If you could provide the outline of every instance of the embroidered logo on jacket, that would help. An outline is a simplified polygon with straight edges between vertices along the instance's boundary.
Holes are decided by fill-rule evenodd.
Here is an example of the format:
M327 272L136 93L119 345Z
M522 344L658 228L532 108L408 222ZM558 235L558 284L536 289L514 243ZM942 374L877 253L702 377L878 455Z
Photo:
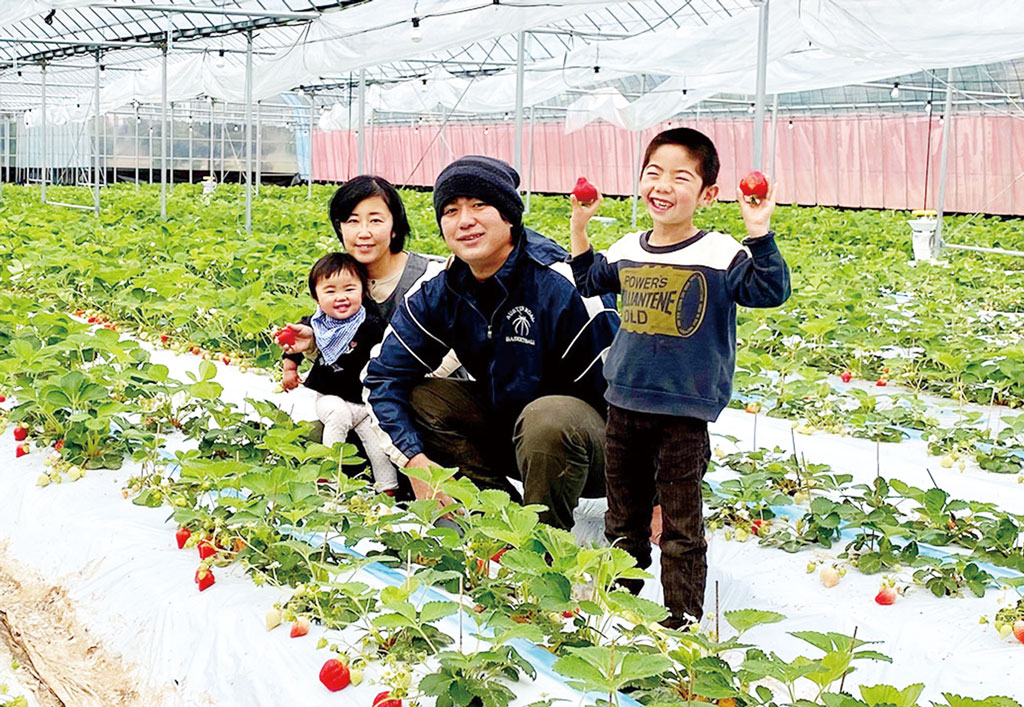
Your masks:
M657 334L687 338L693 335L699 328L703 320L707 304L707 280L702 272L678 267L652 266L622 268L619 273L622 292L622 328L630 332L653 335Z
M533 312L527 307L523 306L518 306L513 308L506 314L506 318L510 323L515 336L506 336L505 341L511 343L521 343L531 345L535 345L534 339L529 338L530 332L535 319Z

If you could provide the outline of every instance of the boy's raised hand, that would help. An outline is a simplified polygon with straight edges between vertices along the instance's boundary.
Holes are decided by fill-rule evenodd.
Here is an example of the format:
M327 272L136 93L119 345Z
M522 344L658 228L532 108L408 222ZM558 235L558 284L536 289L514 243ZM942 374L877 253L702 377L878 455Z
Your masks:
M603 198L599 192L597 198L587 203L580 202L575 195L570 194L571 211L570 222L570 245L571 255L574 257L588 251L590 247L587 235L587 225L593 216L597 213Z
M775 207L775 197L777 182L769 179L769 187L766 197L754 203L745 196L737 186L737 199L745 225L748 237L755 238L766 235L770 230L770 219Z

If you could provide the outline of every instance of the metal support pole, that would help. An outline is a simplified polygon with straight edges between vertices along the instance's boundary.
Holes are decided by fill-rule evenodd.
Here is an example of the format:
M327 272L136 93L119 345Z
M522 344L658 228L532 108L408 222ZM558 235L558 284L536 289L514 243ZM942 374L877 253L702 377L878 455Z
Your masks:
M99 191L101 160L100 154L101 134L100 81L101 53L97 50L96 57L96 62L94 74L94 95L95 121L94 120L96 146L93 190L94 212L98 217L100 210L100 196Z
M369 143L368 151L369 155L367 172L373 175L374 171L375 132L375 109L371 108L370 114L368 131Z
M768 32L768 10L769 0L763 0L760 5L759 12L758 48L757 63L756 87L753 140L753 169L762 171L763 161L763 140L764 114L766 91L766 75Z
M211 97L210 102L209 136L209 176L214 179L216 174L215 169L214 120L215 102Z
M226 121L222 120L220 125L221 133L221 159L220 170L221 174L220 181L225 184L226 180ZM225 105L224 115L226 119L227 114L227 110Z
M166 17L167 27L166 40L162 50L161 77L161 170L160 208L161 218L166 219L167 215L166 203L167 181L167 132L168 128L167 103L167 57L171 39L171 21L169 13Z
M47 164L47 144L46 91L46 63L41 64L41 116L42 120L41 124L42 130L41 153L41 201L46 204Z
M942 140L940 158L940 171L936 209L937 214L936 223L936 231L933 246L933 257L937 256L943 245L943 222L947 175L949 139L952 120L953 67L949 67L947 71L945 100L943 120Z
M136 101L135 104L135 189L138 190L139 180L140 156L140 141L139 128L140 124L139 105Z
M248 29L247 36L245 94L245 158L246 180L245 203L245 229L247 234L251 232L252 186L253 177L252 164L252 107L253 79L252 75L253 67L253 37L252 30Z
M642 136L642 130L636 130L636 136L635 159L633 166L633 180L631 214L631 227L635 228L637 224L637 215L639 192L639 174L641 167L641 153L643 149ZM641 97L645 94L646 88L646 74L641 74L641 88L640 93Z
M365 69L361 69L359 73L358 114L357 143L358 148L357 167L357 174L365 174L365 106L366 84Z
M310 101L308 133L309 141L309 173L307 199L312 199L313 168L313 135L314 125L315 103L315 93L310 91Z
M175 124L174 105L172 100L168 104L168 121L169 125L168 132L168 188L169 192L173 192L175 165L174 149L175 141Z
M528 184L526 196L525 213L530 214L531 198L534 176L534 138L535 116L535 106L531 106L530 112L529 135L530 139L529 148L529 152L526 183Z
M256 102L255 137L255 168L254 195L258 198L262 177L262 138L261 115L261 102Z
M513 167L522 175L522 146L524 83L524 64L526 33L522 31L518 33L517 42L516 76L515 111L515 126Z
M774 94L773 98L771 127L770 157L769 175L773 182L775 178L776 157L778 104L778 94Z

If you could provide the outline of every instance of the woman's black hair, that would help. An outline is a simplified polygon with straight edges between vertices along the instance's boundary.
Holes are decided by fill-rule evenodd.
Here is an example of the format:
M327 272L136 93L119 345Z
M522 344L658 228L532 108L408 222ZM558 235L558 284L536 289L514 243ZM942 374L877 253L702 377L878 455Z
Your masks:
M395 187L385 179L371 175L361 175L353 178L339 187L331 199L329 206L329 218L338 238L342 239L341 224L348 219L358 204L368 198L379 196L385 201L393 220L393 233L390 243L390 252L399 254L404 248L406 238L411 231L404 205Z
M334 252L324 256L316 262L309 273L308 282L309 290L313 299L317 300L316 287L321 280L326 279L340 272L347 271L357 276L361 283L364 299L368 291L368 274L365 266L348 253Z

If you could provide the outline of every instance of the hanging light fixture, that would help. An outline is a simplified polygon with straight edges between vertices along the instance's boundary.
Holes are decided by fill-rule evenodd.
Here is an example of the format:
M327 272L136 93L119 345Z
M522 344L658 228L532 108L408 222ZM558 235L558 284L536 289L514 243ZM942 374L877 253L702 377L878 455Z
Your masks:
M755 104L751 103L748 108L747 110L748 114L754 114L755 110Z
M929 115L931 115L932 111L932 104L931 100L927 100L926 103L925 108L925 112Z
M899 82L895 82L891 91L890 94L893 99L897 99L899 96Z
M788 122L788 129L790 130L794 129L794 124L792 119L791 118Z
M416 42L420 42L422 39L422 31L420 27L420 19L417 17L413 17L411 21L412 23L411 37L411 41Z

